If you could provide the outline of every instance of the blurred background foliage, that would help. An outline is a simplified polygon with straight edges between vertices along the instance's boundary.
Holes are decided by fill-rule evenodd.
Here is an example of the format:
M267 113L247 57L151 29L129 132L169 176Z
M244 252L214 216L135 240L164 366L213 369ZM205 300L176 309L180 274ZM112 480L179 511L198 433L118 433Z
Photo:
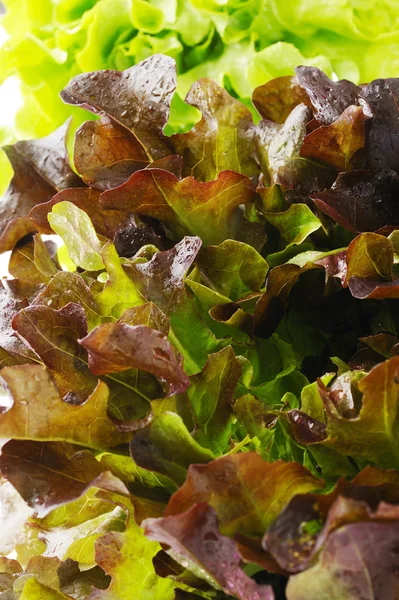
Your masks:
M302 64L318 66L331 76L350 79L358 83L381 77L397 76L399 72L399 0L5 0L6 13L0 20L9 37L0 49L0 94L8 93L7 83L13 78L18 80L23 99L14 124L7 122L0 130L0 144L12 143L17 139L44 136L57 127L71 114L71 108L62 104L58 94L72 77L81 72L102 69L125 69L155 53L163 53L176 58L179 73L178 94L174 98L168 132L187 130L197 119L197 110L183 104L183 99L194 80L209 75L249 106L252 89L272 78L292 73L295 66ZM0 159L0 194L12 174L3 153ZM82 110L74 109L75 126L88 117Z

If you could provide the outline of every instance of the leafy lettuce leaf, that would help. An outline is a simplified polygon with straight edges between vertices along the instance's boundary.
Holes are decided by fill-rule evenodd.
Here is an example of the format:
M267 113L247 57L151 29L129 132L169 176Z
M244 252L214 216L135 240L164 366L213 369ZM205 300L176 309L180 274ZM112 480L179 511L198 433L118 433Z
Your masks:
M314 66L303 66L270 82L260 81L251 106L236 99L239 71L226 84L232 94L207 76L191 87L186 114L196 105L203 115L194 127L168 136L167 121L176 101L176 66L171 56L155 55L134 66L126 63L131 40L121 34L116 69L75 75L62 94L65 100L101 116L83 123L75 139L75 174L66 149L67 124L43 140L16 143L7 150L16 172L0 208L4 217L0 250L9 251L8 270L0 285L0 437L2 441L0 459L0 594L8 598L100 599L133 597L158 600L300 600L305 597L353 600L370 594L391 600L397 591L396 562L399 491L398 461L399 271L396 134L398 81L378 80L366 85L331 80ZM256 8L198 3L200 33L192 30L184 40L172 26L189 4L137 3L127 18L143 30L132 38L156 46L166 27L182 47L193 43L190 66L212 47L214 33L238 52L247 43L245 30L232 17L253 18ZM104 0L83 11L79 2L64 0L53 7L55 16L66 25L56 32L61 44L78 43L89 18L93 36L102 30ZM37 35L49 13L36 11ZM356 43L369 44L358 22ZM268 45L256 53L267 68ZM285 12L277 6L270 14L274 24ZM250 26L266 36L264 19ZM86 49L79 58L83 65L94 49ZM54 232L63 247L47 239Z

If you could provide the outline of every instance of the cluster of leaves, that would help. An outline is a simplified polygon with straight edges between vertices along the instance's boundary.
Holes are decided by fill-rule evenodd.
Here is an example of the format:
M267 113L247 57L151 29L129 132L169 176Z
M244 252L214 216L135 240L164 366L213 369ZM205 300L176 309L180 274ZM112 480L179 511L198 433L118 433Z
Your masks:
M159 54L125 71L104 71L79 75L61 92L65 102L91 111L100 118L85 122L76 134L73 171L66 148L68 123L44 139L20 142L5 149L15 174L0 207L0 252L10 251L9 277L0 281L0 377L4 392L0 413L1 483L0 599L220 600L231 597L241 600L355 600L368 597L390 600L398 594L397 552L399 539L399 450L398 435L399 353L398 194L399 178L398 79L378 80L360 87L345 80L334 83L318 69L300 66L295 77L280 77L254 90L253 103L262 118L256 126L248 109L209 78L194 83L185 101L200 110L203 118L190 132L164 135L176 82L175 61ZM56 233L64 243L59 248L45 236Z
M10 76L16 76L20 80L23 104L17 115L16 128L3 128L0 132L0 145L12 143L19 139L47 135L64 121L70 113L59 100L59 92L71 78L79 73L101 69L126 69L155 53L163 53L176 59L180 73L178 91L172 106L170 125L177 131L194 123L197 112L182 101L191 84L204 75L211 77L250 105L251 89L275 77L293 74L293 67L303 64L319 67L329 74L334 72L357 83L380 77L396 76L399 65L399 0L370 0L366 2L334 0L292 0L288 2L271 0L113 0L3 0L7 11L1 22L10 37L0 50L0 84ZM0 151L0 194L4 191L11 175L4 155Z

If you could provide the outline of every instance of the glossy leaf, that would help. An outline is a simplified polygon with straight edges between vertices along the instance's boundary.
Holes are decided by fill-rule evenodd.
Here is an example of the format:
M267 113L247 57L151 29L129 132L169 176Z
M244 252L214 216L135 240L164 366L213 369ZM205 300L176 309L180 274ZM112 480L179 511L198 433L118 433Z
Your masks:
M321 227L321 222L312 212L306 204L294 204L283 212L263 212L265 217L279 232L287 244L300 244L312 233Z
M329 189L312 194L314 200L319 209L350 231L359 232L376 231L387 225L395 225L399 223L399 216L397 211L396 200L399 187L399 179L396 172L385 170L377 171L354 171L340 174L333 186Z
M104 471L101 465L90 452L85 450L77 451L72 447L61 443L45 443L10 440L2 449L2 453L0 457L0 470L3 476L10 481L29 506L33 508L40 518L44 517L55 508L81 497L91 487L106 489L124 494L128 493L119 480Z
M258 175L258 167L252 155L253 134L255 129L250 112L243 104L232 97L212 80L204 78L193 84L185 99L186 103L191 105L201 111L202 119L190 132L173 135L172 142L177 153L184 157L187 174L193 175L201 181L210 181L218 178L221 172L225 170L233 170L238 173L251 177Z
M84 182L98 189L103 190L118 186L128 179L134 171L148 166L148 158L143 148L134 136L131 136L125 128L112 121L109 117L104 115L97 121L88 121L83 124L76 133L74 152L74 162L77 170L81 175Z
M300 85L307 92L315 112L315 116L322 125L329 125L338 118L350 106L356 104L361 89L352 82L345 80L334 82L327 77L323 72L314 67L299 66L295 70Z
M270 120L276 123L284 123L286 119L293 109L299 104L303 103L308 104L309 100L307 95L303 88L299 85L298 80L290 75L286 75L271 80L255 89L252 95L252 100L254 105L262 117Z
M361 395L361 405L353 418L347 418L342 415L339 408L328 397L323 394L323 401L327 416L327 438L324 443L343 453L358 459L367 460L382 467L395 467L398 463L398 450L396 440L397 406L396 398L397 390L396 374L399 366L399 358L395 356L372 369L369 373L358 382L357 387Z
M136 173L124 184L115 189L104 192L101 196L100 203L104 208L116 210L129 211L140 216L152 217L162 222L178 238L195 233L201 237L204 245L217 244L229 238L237 238L257 245L262 238L256 223L248 223L238 206L253 201L254 195L251 182L247 177L231 171L222 171L215 181L201 182L191 177L180 180L170 172L159 169L146 169Z
M365 115L360 106L349 106L334 122L329 125L320 127L311 132L305 137L301 152L302 156L319 160L326 163L339 171L350 171L351 160L355 153L363 147L365 143Z
M293 190L299 197L306 196L314 190L329 187L334 180L334 175L331 169L301 156L301 150L307 131L307 124L311 118L310 109L304 104L299 104L292 111L285 122L277 132L271 134L267 149L267 168L272 185L279 184L285 189Z
M49 201L38 205L33 208L30 213L30 218L37 226L42 233L49 234L53 233L48 218L56 204L65 203L74 205L71 215L67 214L71 219L73 214L81 214L75 209L80 209L86 213L92 222L97 233L112 240L118 230L130 223L130 217L128 213L117 211L103 211L99 205L99 199L100 191L92 188L85 188L79 187L63 190L57 194ZM88 218L82 220L82 225Z
M189 381L178 361L172 347L163 333L144 325L131 325L124 323L108 323L96 328L79 342L89 353L89 367L93 374L100 375L122 371L132 368L148 371L167 382L169 387L168 395L182 392L189 386Z
M87 333L87 323L84 309L78 304L70 303L58 310L42 305L30 306L20 311L13 319L13 327L43 361L51 371L61 395L66 401L77 404L85 400L94 390L97 385L97 378L89 371L86 351L79 345L78 340L84 337Z
M363 233L354 239L349 245L346 253L347 271L346 280L349 281L352 277L356 277L378 281L388 281L392 279L392 270L394 258L392 244L386 237L373 233Z
M369 169L391 169L397 172L399 168L399 163L397 157L397 150L399 142L398 113L397 98L398 90L397 85L395 80L385 80L377 79L363 88L360 95L361 101L365 106L364 110L368 113L372 115L368 134L367 163Z
M11 250L19 240L29 233L36 231L36 227L29 218L29 211L38 204L49 201L56 192L67 187L73 187L79 184L79 179L72 170L70 165L67 151L65 146L69 123L66 123L48 137L31 141L21 141L11 146L5 147L5 151L14 171L14 175L9 187L2 200L0 210L0 221L2 228L2 232L0 236L0 251Z
M162 131L168 119L171 99L176 85L175 78L175 63L170 57L159 55L154 55L149 58L123 72L112 70L80 75L76 76L63 91L61 95L64 102L87 109L97 114L105 113L112 119L132 132L142 146L148 156L154 160L164 156L169 152ZM114 103L114 97L118 97L118 104Z
M287 590L287 597L291 600L331 600L343 599L354 600L366 594L377 594L381 600L389 600L393 591L398 587L397 579L393 574L392 565L396 563L396 555L395 551L398 533L398 525L385 523L354 523L342 528L331 534L322 553L318 563L307 571L291 578ZM350 571L347 565L351 565Z

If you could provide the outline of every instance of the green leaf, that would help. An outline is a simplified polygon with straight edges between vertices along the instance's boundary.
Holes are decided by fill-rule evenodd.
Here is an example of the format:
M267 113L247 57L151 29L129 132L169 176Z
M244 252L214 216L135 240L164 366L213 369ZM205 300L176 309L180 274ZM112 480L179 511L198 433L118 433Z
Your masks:
M394 255L392 245L389 239L381 235L369 232L361 234L354 239L349 245L346 254L347 270L346 281L348 282L353 277L357 277L379 281L391 281Z
M238 300L246 294L253 292L259 292L264 283L268 267L267 263L264 259L252 246L233 240L227 240L217 246L209 246L200 253L197 260L197 266L201 274L204 285L210 287L219 293L234 301Z
M202 447L189 433L182 420L177 414L170 412L164 412L158 417L146 428L134 433L131 443L131 453L134 460L140 467L166 475L179 485L184 481L188 466L193 463L207 463L214 457L211 451Z
M314 214L306 204L294 204L283 212L262 212L269 223L270 223L277 229L284 240L288 244L300 244L305 241L309 235L321 227L321 222Z
M138 291L136 287L123 269L121 262L114 245L108 242L102 249L101 253L108 276L108 278L102 290L94 294L95 299L100 307L101 312L104 317L110 316L114 319L119 319L126 310L144 302L143 298Z
M399 357L393 357L375 367L355 384L354 409L345 415L345 402L341 405L335 405L332 397L321 389L323 402L326 413L327 437L323 443L355 459L364 460L385 468L396 468L399 462L399 453L397 441L397 387L396 374L399 364ZM356 394L356 388L361 397L360 406L357 405ZM344 396L338 384L338 394L345 399L348 395Z
M230 432L233 418L232 401L236 385L240 376L241 368L235 356L233 349L229 345L218 353L210 355L206 364L201 373L190 378L190 384L187 393L194 415L195 432L194 436L202 445L210 448L216 455L220 455L227 450Z
M21 600L67 600L68 596L56 590L50 588L40 583L32 576L24 585L22 593L20 597Z
M90 596L91 600L123 600L133 592L138 600L173 600L175 583L171 580L162 578L155 574L153 566L153 559L160 549L160 545L147 539L143 532L135 522L133 516L129 516L126 532L122 533L112 532L98 538L95 544L95 555L97 564L111 577L110 587L106 590L94 590Z
M50 307L54 310L59 310L70 303L79 304L83 307L86 317L89 331L103 320L100 308L94 298L89 288L82 277L78 274L67 272L59 272L51 280L43 291L35 297L34 304Z
M52 212L48 215L48 219L53 230L62 238L66 245L71 258L76 265L86 270L93 271L103 270L104 266L101 256L101 245L89 216L81 209L69 202L59 202L53 206Z

